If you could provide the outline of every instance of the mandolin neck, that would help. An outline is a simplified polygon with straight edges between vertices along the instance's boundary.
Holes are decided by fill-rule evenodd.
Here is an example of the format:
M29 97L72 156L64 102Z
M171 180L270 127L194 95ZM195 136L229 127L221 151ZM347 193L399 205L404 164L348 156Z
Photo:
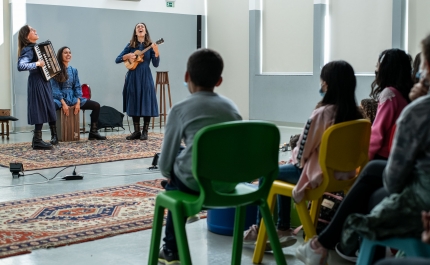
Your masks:
M137 54L139 56L143 54L147 51L152 48L152 46L148 46L148 47L141 51L137 50L136 52L135 50L135 54Z

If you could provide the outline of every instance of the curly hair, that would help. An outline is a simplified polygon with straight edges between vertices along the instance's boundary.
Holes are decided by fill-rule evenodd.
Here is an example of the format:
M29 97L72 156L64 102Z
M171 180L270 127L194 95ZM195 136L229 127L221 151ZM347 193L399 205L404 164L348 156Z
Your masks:
M387 87L393 87L400 92L403 97L409 102L410 102L408 95L410 91L413 86L413 81L411 77L412 68L409 56L403 50L397 49L390 49L382 52L379 57L379 67L376 73L375 79L371 86L371 90L370 97L378 101L380 93Z

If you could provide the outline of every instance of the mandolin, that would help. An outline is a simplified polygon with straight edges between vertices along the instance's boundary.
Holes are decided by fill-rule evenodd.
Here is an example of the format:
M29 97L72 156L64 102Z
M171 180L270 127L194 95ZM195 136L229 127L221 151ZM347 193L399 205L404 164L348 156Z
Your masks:
M130 70L134 70L137 66L139 64L144 61L143 57L145 52L152 48L150 44L148 47L141 51L142 50L137 50L133 53L136 55L136 59L132 61L133 60L128 60L124 61L124 64L126 68ZM164 39L162 38L157 41L156 42L157 45L164 43Z

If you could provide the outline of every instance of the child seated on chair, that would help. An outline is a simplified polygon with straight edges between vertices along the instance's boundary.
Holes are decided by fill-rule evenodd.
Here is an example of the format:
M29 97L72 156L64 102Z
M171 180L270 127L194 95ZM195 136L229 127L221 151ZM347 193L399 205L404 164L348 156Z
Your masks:
M429 151L430 141L428 134L430 130L430 97L428 93L430 76L428 72L430 65L430 35L422 41L423 55L424 59L422 81L414 86L409 95L410 99L414 101L404 108L396 122L397 128L391 152L387 161L381 160L370 161L361 172L354 185L345 197L332 221L320 235L311 239L304 245L297 248L296 254L299 259L309 265L326 264L329 249L336 246L336 251L344 256L349 257L351 261L358 247L358 236L365 237L371 240L380 240L392 237L420 237L422 232L421 211L430 211L430 155ZM385 257L385 248L377 249L375 256L376 260ZM370 213L368 208L372 209Z
M317 188L322 182L322 171L319 165L319 147L323 133L329 127L334 124L363 118L355 99L356 80L353 68L346 61L334 61L325 65L320 74L321 86L319 93L323 96L323 98L311 115L306 124L304 129L299 138L298 145L293 151L292 163L282 164L279 167L279 175L277 179L296 185L293 191L293 197L294 201L298 202L302 201L306 188ZM278 215L277 230L281 246L285 247L293 245L297 240L290 226L291 197L283 196L278 195ZM254 244L257 238L259 225L261 217L259 213L257 219L257 223L244 232L244 244ZM355 172L335 172L335 177L339 179L348 179L355 176ZM266 244L266 250L270 250L270 244Z
M165 185L166 190L178 190L193 194L199 194L199 187L192 174L192 146L195 134L201 129L207 126L223 122L239 120L242 119L236 106L232 101L220 95L214 93L214 88L220 85L222 81L223 60L217 52L209 49L200 49L192 54L189 58L185 75L185 85L191 93L186 99L174 105L169 114L166 126L159 164L162 175L168 179L168 183ZM163 264L179 264L179 259L171 212L168 210L165 233L164 244L159 254L159 261ZM186 146L184 150L178 155L181 144L183 140Z

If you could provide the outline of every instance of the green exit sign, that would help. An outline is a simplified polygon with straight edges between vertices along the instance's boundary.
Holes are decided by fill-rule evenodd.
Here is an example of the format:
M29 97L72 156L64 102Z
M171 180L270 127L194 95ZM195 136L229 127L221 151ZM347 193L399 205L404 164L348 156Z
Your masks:
M174 2L172 1L167 1L166 4L167 7L174 7Z

